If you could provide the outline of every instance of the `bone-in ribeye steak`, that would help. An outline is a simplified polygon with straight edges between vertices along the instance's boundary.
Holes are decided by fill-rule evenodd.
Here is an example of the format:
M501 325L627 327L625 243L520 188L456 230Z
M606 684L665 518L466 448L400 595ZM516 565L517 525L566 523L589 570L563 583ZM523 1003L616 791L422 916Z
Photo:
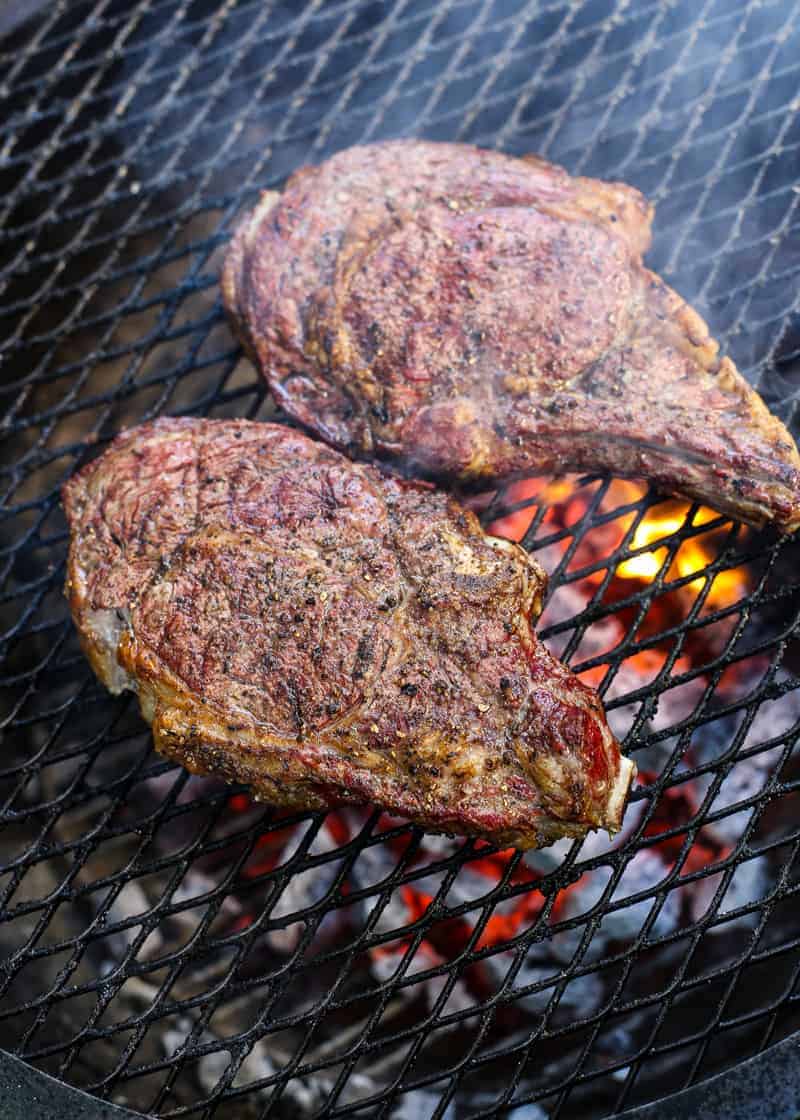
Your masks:
M668 490L692 497L757 524L771 519L783 530L800 525L800 458L791 436L718 349L701 317L641 263L650 241L651 209L636 189L571 176L538 158L516 158L463 145L398 140L349 150L292 176L282 194L266 193L231 242L223 273L224 299L246 347L266 376L277 400L290 414L350 454L392 456L428 477L462 481L507 477L515 474L597 470L649 478Z
M370 801L433 828L529 846L593 827L618 828L634 766L620 754L596 695L550 655L532 633L545 581L540 567L516 545L485 536L475 516L428 486L389 479L284 426L237 421L171 419L129 430L64 486L63 499L71 530L67 592L84 648L98 676L114 691L134 688L159 750L193 770L251 784L259 796L279 805L309 808Z

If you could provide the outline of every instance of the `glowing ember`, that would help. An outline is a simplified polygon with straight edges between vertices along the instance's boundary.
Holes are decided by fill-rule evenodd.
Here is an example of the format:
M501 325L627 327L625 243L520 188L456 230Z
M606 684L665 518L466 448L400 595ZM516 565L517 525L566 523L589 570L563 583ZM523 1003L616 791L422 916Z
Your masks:
M660 574L666 558L670 537L690 524L695 527L720 519L719 515L709 508L699 507L690 522L691 505L671 500L660 504L646 514L636 529L628 551L646 550L622 562L617 569L617 576L651 583ZM684 578L699 574L687 585L689 590L699 593L711 577L706 602L709 607L723 607L740 600L748 591L747 571L743 567L719 571L712 577L700 575L716 559L717 551L713 533L689 537L681 542L666 573L666 579ZM634 488L637 484L627 483L629 487Z
M493 534L518 542L523 539L535 515L537 508L546 505L551 510L570 496L575 489L573 481L565 479L549 481L539 478L530 478L513 482L504 490L503 501L504 506L512 507L518 503L529 503L522 508L492 522L488 531ZM531 504L535 499L536 505Z
M708 531L689 536L678 545L663 577L666 582L696 576L681 589L694 597L710 582L705 602L706 608L720 608L733 604L748 593L748 572L744 567L722 570L712 575L702 574L718 558L721 527L719 514L709 508L699 507L691 517L691 504L669 499L648 510L637 526L626 550L631 555L616 567L615 577L647 584L653 582L661 573L675 534L690 527L697 529L706 524L715 523ZM590 497L575 479L548 480L533 477L510 483L503 495L503 504L513 511L493 521L487 528L490 533L516 541L522 541L539 512L546 506L542 521L545 531L575 525L588 511ZM633 510L589 531L585 537L602 534L602 550L594 540L590 551L611 554L621 547L627 533L636 520L637 512ZM601 514L638 503L648 491L644 484L618 479L611 482L600 505ZM571 564L585 563L587 549L582 541ZM586 577L590 583L599 583L603 575L601 570ZM521 509L513 509L519 503L526 503ZM562 553L569 542L563 542Z

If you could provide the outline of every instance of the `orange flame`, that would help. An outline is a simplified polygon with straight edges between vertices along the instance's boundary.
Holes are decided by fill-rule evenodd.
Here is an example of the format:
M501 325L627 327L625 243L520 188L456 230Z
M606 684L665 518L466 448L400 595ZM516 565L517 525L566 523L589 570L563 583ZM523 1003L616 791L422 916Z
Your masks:
M691 505L682 502L668 500L647 512L636 528L628 551L644 550L617 565L616 575L625 579L636 579L644 583L653 582L661 573L667 558L671 536L690 525L696 527L718 519L719 515L709 508L701 506L690 520ZM718 556L718 538L712 530L708 533L691 536L681 541L664 576L668 580L698 576L685 585L686 592L699 594L710 580L705 603L709 607L722 607L733 604L746 594L748 589L748 577L746 568L723 569L712 576L702 574ZM622 483L639 497L644 490L632 483ZM626 520L626 528L631 525L632 514Z
M530 525L538 508L542 505L554 507L568 498L575 488L573 483L566 479L547 480L539 478L517 480L509 484L503 492L503 502L505 506L510 506L523 502L532 502L535 498L537 503L528 505L492 522L489 531L494 535L518 542L522 540Z
M523 539L539 509L547 505L544 521L551 526L555 523L567 527L578 521L588 508L588 496L579 492L577 481L568 479L548 480L533 478L512 482L503 493L504 504L509 505L527 501L531 504L495 520L489 527L489 532L518 542ZM679 544L664 576L667 581L698 575L683 586L682 591L693 596L701 592L710 580L705 603L708 608L718 608L734 604L748 592L748 573L746 568L723 569L712 576L704 573L718 555L719 525L707 532L688 537ZM646 512L636 529L627 551L637 553L617 565L616 574L621 579L651 583L659 576L667 559L672 535L689 525L691 506L687 503L671 500L662 502ZM603 500L602 509L608 511L639 501L647 491L643 484L625 480L613 480ZM603 552L612 552L619 547L636 516L635 511L622 514L603 530ZM706 507L699 507L690 525L697 528L718 519L718 514ZM590 582L600 582L602 571L589 577ZM586 551L582 546L579 555Z

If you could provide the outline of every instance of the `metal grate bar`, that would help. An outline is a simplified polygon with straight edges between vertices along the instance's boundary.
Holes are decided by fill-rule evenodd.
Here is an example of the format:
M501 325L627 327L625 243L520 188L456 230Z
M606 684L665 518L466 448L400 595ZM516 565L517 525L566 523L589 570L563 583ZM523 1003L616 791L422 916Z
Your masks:
M132 702L109 699L87 671L60 594L66 538L57 498L60 483L121 427L160 413L271 416L266 390L228 334L217 295L218 262L237 215L264 188L346 144L410 134L540 152L577 172L631 180L659 203L652 263L709 317L716 334L782 417L795 423L800 346L798 218L794 163L800 143L798 3L750 0L552 0L316 0L300 5L233 0L101 0L52 5L0 46L0 329L3 503L0 509L0 712L7 744L0 776L0 1043L64 1080L157 1116L240 1117L602 1117L700 1080L800 1028L797 828L800 641L796 543L754 533L688 504L659 536L642 535L665 511L658 494L595 478L571 480L570 498L499 491L484 510L484 523L531 510L522 543L553 573L541 635L597 688L644 772L618 844L567 844L551 857L496 853L474 842L446 843L375 813L285 816L253 807L242 792L195 779L155 758ZM720 583L746 568L741 588L720 599ZM620 573L647 562L650 582ZM704 558L699 568L681 566L689 549Z

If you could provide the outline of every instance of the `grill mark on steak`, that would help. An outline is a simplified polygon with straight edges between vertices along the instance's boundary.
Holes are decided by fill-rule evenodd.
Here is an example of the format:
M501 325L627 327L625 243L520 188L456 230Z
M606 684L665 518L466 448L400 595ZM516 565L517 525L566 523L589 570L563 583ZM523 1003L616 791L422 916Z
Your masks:
M67 592L83 646L100 678L113 689L134 688L159 750L193 770L251 783L257 795L281 805L314 808L340 803L374 802L429 827L527 846L598 827L618 828L634 765L621 757L596 695L549 655L533 634L530 618L540 610L544 578L539 566L517 546L484 536L475 517L429 486L391 479L283 426L232 421L164 420L128 432L66 485L62 494L71 532Z
M464 484L535 473L596 470L649 478L663 489L696 499L755 524L770 520L787 532L800 525L800 458L790 434L719 350L702 319L641 262L650 241L651 209L640 194L627 186L577 178L536 158L519 159L458 144L392 141L348 150L291 177L282 195L269 194L241 224L229 247L221 279L225 304L252 358L264 373L278 402L290 415L354 457L372 455L397 459L408 472Z

